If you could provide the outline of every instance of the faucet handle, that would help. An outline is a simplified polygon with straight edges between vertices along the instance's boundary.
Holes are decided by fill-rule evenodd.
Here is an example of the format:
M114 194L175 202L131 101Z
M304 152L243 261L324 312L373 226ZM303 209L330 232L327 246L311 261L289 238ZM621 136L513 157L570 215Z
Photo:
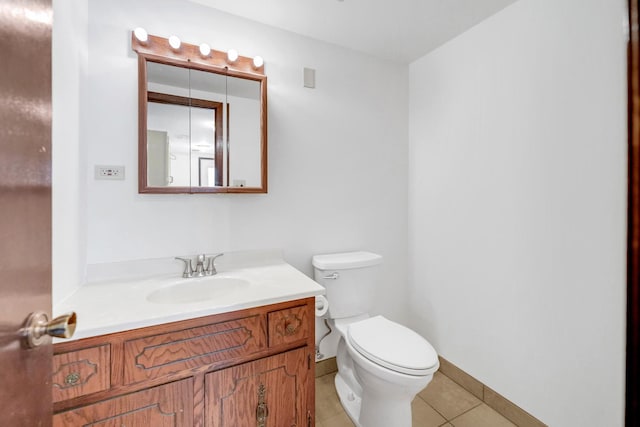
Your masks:
M175 259L183 261L185 264L183 275L184 278L189 278L193 277L193 271L192 262L190 258L175 257Z
M209 275L213 275L217 274L217 272L215 266L215 259L224 255L224 253L220 253L208 258L208 261L206 269L206 274Z

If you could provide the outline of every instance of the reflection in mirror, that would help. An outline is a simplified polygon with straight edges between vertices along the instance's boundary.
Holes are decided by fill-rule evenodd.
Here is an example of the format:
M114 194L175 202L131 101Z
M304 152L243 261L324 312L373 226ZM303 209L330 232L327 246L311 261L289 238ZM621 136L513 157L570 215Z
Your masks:
M227 113L224 107L226 103L226 76L219 74L190 69L190 95L192 104L191 131L191 145L192 177L191 186L211 187L228 185L224 175L226 151L224 142L228 131L225 125ZM203 180L200 172L202 167L206 167L208 179ZM200 159L208 159L201 163Z
M189 126L189 111L188 107L167 102L161 102L161 95L188 98L189 76L189 70L185 68L167 66L149 61L147 69L148 76L147 91L158 95L155 99L149 99L147 107L147 182L149 187L180 186L189 186L189 179L182 176L181 171L188 170ZM180 174L174 176L176 171Z
M167 39L150 35L148 42L140 42L132 36L132 47L138 53L139 63L140 128L139 133L139 192L144 193L247 192L259 193L267 191L266 78L263 65L254 65L250 58L240 56L234 63L227 62L226 54L214 50L208 55L202 55L196 45L183 44L179 49L169 49Z
M260 82L232 77L227 79L227 103L230 114L228 122L229 174L230 185L234 187L255 187L260 186L260 165L261 159L260 142Z
M149 187L211 187L224 185L223 174L224 147L223 106L225 86L225 76L161 64L148 62L147 99L147 182ZM206 163L206 177L212 177L203 180L201 173L202 164L201 157L212 161Z

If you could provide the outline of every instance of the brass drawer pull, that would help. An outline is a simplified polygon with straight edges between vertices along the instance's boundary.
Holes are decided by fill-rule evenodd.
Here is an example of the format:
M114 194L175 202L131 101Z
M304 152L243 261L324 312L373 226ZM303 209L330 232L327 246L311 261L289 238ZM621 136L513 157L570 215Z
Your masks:
M70 386L76 385L79 382L80 378L80 374L76 372L72 372L65 377L64 382L66 384Z
M266 427L266 420L268 416L268 407L265 401L266 387L261 383L258 389L258 404L256 408L256 417L257 427Z

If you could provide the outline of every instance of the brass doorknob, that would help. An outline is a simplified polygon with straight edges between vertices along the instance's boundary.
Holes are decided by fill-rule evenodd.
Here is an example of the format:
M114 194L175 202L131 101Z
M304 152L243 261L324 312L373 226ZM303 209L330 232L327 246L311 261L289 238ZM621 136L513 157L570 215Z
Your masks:
M69 338L74 334L76 327L76 313L72 312L57 317L49 322L47 315L43 312L33 312L27 319L25 326L22 330L22 334L25 340L25 344L29 348L37 347L45 342L45 337L49 336L61 338Z

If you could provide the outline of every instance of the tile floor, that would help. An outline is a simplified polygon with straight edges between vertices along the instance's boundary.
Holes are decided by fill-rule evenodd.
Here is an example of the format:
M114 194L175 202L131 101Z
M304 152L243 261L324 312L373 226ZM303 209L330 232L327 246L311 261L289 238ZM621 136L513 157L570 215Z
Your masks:
M425 390L419 393L412 403L413 413L413 427L514 427L515 425L441 373L437 371L434 378ZM342 408L334 386L335 372L316 378L316 427L350 427L354 426Z

